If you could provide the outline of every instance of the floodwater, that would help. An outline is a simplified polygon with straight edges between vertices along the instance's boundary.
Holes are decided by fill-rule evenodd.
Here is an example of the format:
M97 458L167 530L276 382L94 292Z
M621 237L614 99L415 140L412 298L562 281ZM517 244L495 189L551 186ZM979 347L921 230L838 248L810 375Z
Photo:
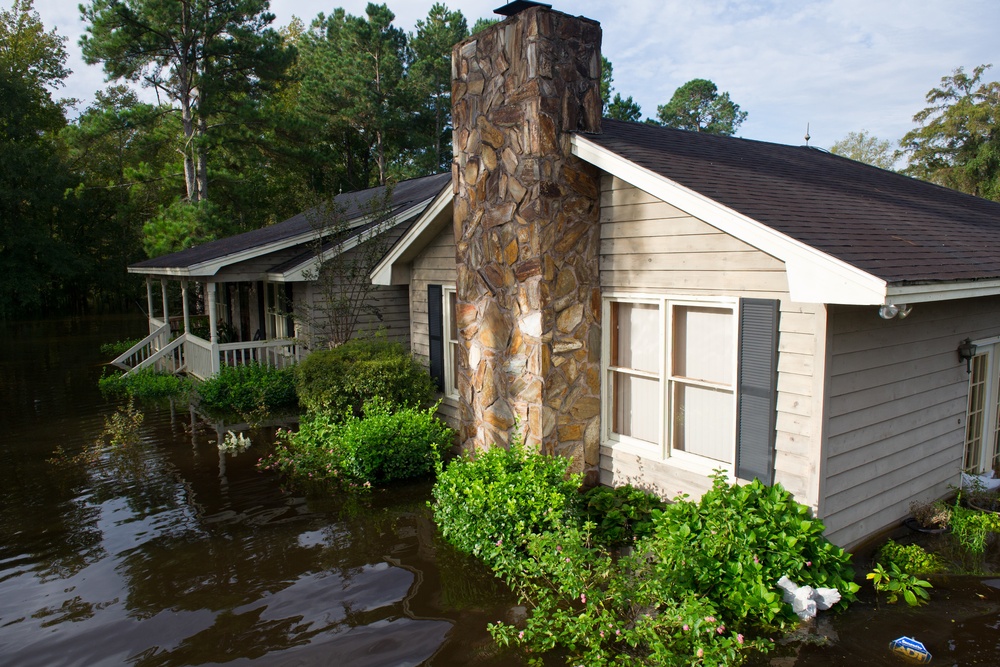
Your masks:
M481 566L439 541L427 507L430 482L395 487L355 498L319 500L283 488L279 478L254 467L274 437L267 428L249 432L254 447L239 455L220 454L216 444L222 431L191 413L186 404L143 406L140 447L127 458L104 455L95 465L54 465L48 461L60 445L69 456L81 451L101 435L105 419L121 406L100 396L96 383L103 370L99 344L144 333L145 322L134 318L101 317L0 324L0 608L0 666L136 665L141 667L228 664L365 667L481 665L485 667L524 665L518 655L495 648L485 625L504 617L515 598ZM825 615L771 655L751 661L757 667L824 667L904 664L887 650L891 639L912 636L926 643L936 665L1000 665L1000 577L933 578L932 604L918 609L877 604L867 587L848 613ZM991 560L1000 564L1000 547L993 545ZM905 542L917 536L903 532L896 536ZM861 558L859 581L869 564Z
M186 405L145 407L139 451L125 461L105 455L95 466L57 466L47 461L58 445L71 456L101 436L105 418L119 408L96 390L101 371L100 343L143 334L143 320L104 317L1 324L0 396L0 664L21 666L100 665L176 666L213 664L386 666L421 665L521 665L518 657L497 651L486 632L486 623L502 618L514 599L483 567L440 543L426 506L430 483L402 486L343 502L311 500L282 488L279 477L256 471L255 463L272 440L273 430L249 432L254 445L240 455L219 454L217 429L192 416Z

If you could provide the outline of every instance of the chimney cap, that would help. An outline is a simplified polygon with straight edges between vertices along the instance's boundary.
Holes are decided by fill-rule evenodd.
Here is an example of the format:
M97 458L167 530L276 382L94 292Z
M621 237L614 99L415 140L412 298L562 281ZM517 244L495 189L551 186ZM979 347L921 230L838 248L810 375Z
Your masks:
M553 5L529 0L514 0L507 4L494 10L494 13L508 17L512 16L532 7L543 7L547 9L551 9Z

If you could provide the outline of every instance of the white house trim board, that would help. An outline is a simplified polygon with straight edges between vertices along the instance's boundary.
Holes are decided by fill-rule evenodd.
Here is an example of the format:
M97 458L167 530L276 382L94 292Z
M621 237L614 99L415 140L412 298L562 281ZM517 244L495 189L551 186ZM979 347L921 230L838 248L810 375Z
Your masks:
M297 235L250 248L185 267L128 267L128 272L137 274L160 275L183 277L206 277L213 276L226 266L305 243L316 238L316 230L310 230ZM420 202L394 215L391 219L404 220L426 206L429 199ZM368 216L361 216L348 221L347 229L356 228L369 220Z
M409 284L409 271L403 269L425 245L433 239L451 217L443 215L451 204L454 197L454 190L450 181L434 199L413 226L404 234L390 251L371 272L371 281L377 285L394 285Z
M639 188L784 262L786 266L790 295L793 301L813 303L833 303L863 305L878 305L885 302L887 285L885 281L792 238L646 168L642 167L576 133L571 139L573 153L585 161Z
M416 214L424 209L431 200L427 199L399 213L348 239L324 254L330 256L341 254L356 247L373 236L385 232L399 224L413 218ZM269 272L266 279L276 282L294 282L307 280L306 276L308 272L317 270L321 262L321 256L317 254L310 257L297 266L281 273Z
M1000 280L992 280L970 281L902 286L889 286L887 295L887 303L908 304L999 295L1000 291Z

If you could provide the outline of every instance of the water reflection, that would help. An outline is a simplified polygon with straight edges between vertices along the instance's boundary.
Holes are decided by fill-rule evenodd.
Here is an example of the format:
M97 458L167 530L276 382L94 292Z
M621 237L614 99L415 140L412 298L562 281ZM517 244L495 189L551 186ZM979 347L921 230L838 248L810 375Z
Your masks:
M98 344L138 333L142 322L106 320L5 325L4 337L17 343L0 358L0 423L6 436L0 442L6 465L0 471L0 663L24 665L192 665L196 664L325 665L334 657L343 665L399 665L520 664L514 657L489 650L485 624L500 617L512 598L485 570L439 543L426 506L428 482L353 497L316 501L282 489L276 477L256 471L255 464L274 433L263 428L249 434L254 445L243 454L220 453L216 443L225 432L195 416L186 405L167 404L147 409L131 447L105 448L84 466L57 466L47 462L59 445L70 458L91 446L119 405L104 402L95 388L101 370Z

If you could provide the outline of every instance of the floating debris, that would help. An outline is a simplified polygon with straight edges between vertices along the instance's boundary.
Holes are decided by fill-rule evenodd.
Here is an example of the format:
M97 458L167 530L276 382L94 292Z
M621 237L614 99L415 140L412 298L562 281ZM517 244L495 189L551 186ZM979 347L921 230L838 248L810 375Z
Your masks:
M895 654L907 661L916 664L926 664L930 663L932 656L922 643L912 638L903 636L895 640L890 643L890 650Z

